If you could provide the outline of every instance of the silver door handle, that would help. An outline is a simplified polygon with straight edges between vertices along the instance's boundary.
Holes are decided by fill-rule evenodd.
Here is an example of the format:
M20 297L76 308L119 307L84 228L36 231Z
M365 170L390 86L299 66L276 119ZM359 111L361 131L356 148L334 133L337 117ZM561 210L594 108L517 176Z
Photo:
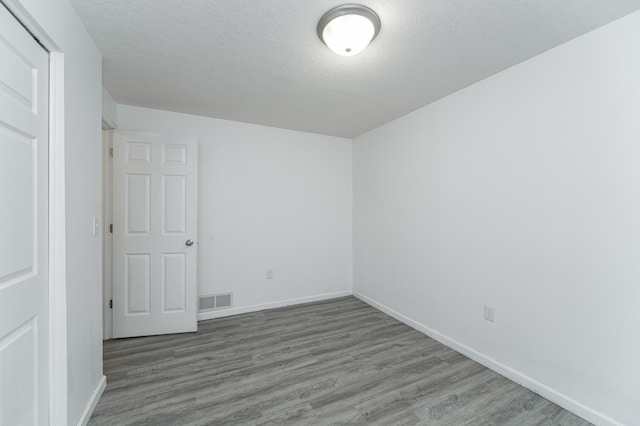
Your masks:
M189 239L188 239L185 244L187 245L185 246L192 246L193 244L193 240Z

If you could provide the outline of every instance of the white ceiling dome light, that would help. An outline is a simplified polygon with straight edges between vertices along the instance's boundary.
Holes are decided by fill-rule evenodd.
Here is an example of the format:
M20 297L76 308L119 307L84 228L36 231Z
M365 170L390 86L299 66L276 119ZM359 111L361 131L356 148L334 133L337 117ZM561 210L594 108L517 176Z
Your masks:
M323 15L318 24L317 31L319 38L334 52L340 55L347 56L353 56L363 51L379 32L381 26L381 22L377 14L371 9L363 5L351 4L347 4L332 9Z

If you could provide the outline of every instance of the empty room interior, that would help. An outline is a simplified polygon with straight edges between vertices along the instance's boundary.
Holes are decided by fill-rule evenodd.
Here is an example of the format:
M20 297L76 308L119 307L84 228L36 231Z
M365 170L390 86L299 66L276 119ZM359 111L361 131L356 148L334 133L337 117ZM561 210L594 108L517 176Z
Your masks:
M640 0L364 0L356 4L332 1L0 0L0 363L0 425L487 425L640 425L640 6Z

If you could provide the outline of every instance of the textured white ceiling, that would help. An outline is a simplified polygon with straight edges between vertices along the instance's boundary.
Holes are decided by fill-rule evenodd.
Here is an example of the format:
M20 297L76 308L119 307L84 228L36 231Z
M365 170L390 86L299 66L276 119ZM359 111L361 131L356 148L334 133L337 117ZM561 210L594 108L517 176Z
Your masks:
M363 53L352 57L337 56L323 45L316 35L316 23L326 11L342 3L331 0L71 0L103 54L104 84L118 103L155 108L344 137L354 137L515 64L632 12L640 8L640 0L361 0L379 14L383 25L380 34Z

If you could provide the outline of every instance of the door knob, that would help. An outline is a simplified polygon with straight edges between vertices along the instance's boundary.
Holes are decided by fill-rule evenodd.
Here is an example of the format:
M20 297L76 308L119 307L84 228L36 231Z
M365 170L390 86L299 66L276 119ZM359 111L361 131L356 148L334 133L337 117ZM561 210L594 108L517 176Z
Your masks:
M192 246L193 244L193 240L189 239L188 239L185 244L187 245L185 246Z

